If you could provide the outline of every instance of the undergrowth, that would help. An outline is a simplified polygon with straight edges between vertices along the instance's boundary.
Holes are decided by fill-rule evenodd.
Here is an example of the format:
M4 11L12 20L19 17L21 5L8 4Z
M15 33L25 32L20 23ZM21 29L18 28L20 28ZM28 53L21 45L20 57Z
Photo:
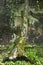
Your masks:
M43 59L42 58L40 58L40 55L38 56L38 52L41 54L42 54L42 50L41 53L39 51L41 50L38 51L36 47L34 47L32 48L32 46L29 46L28 45L25 47L25 54L29 60L30 59L31 62L28 61L27 63L25 60L23 61L18 60L14 62L14 61L7 61L4 63L4 65L43 65ZM0 61L0 65L3 65L2 62ZM43 56L43 55L42 55ZM32 62L32 63L31 62Z

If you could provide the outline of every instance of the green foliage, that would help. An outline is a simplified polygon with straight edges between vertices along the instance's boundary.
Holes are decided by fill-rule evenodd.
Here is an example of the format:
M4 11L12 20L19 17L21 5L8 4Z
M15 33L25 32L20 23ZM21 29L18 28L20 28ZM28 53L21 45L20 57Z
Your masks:
M2 45L0 47L0 51L2 51L6 49L6 47Z
M4 64L0 62L0 65L2 65Z
M12 51L14 47L14 43L12 43L8 46L8 50L11 51Z
M43 58L43 44L41 45L39 45L37 49L37 54L38 56Z
M14 62L10 61L11 62L5 62L5 65L31 65L28 61L28 63L24 61L18 61Z
M34 63L32 64L29 62L24 61L26 60L22 61L17 60L16 62L11 61L7 61L6 60L5 65L43 65L43 58L38 57L38 55L35 55L39 52L36 52L40 50L37 50L37 47L34 47L30 45L26 45L25 48L25 53L28 59L29 59ZM3 61L1 59L2 57L0 55L0 64L2 64L3 65L1 61ZM7 53L4 53L5 56L3 57L7 56ZM10 48L14 47L12 46L12 44ZM42 50L41 52L43 52Z
M37 49L35 48L31 49L30 47L30 49L26 51L26 54L29 59L35 64L33 65L42 65L40 59L39 61L39 57L35 54L37 54Z
M42 65L43 61L42 63L42 59L41 61L40 58L35 54L37 54L37 50L34 46L33 49L31 45L26 46L28 45L24 46L26 47L25 52L25 53L27 57L28 58L34 63L32 64L29 62L25 62L25 60L23 61L18 61L18 60L15 62L10 61L8 62L9 61L5 62L5 65ZM28 48L27 49L27 47L28 47Z
M15 65L15 63L11 61L12 62L5 62L5 65Z

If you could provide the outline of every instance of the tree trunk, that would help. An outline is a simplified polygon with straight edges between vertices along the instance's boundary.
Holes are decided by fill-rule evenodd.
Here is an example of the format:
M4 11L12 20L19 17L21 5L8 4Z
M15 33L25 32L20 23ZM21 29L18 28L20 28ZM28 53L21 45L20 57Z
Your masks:
M12 54L9 58L9 59L13 59L17 57L18 56L23 56L24 55L25 56L24 50L24 46L27 38L28 28L28 0L25 0L25 5L24 10L24 14L22 13L23 14L22 17L22 27L21 25L22 28L21 35L18 42L15 43L17 44L15 49L13 50L15 51L12 50L13 53Z
M25 36L27 39L28 27L28 8L29 10L28 2L30 1L26 0L25 1L24 12L23 19L23 23L22 30L23 28L22 32L22 36Z

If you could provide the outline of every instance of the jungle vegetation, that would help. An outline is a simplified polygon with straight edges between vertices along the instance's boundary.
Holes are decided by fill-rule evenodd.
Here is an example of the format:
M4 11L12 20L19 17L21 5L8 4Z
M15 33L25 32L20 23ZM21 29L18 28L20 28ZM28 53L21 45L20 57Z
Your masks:
M43 65L43 0L0 0L0 65Z

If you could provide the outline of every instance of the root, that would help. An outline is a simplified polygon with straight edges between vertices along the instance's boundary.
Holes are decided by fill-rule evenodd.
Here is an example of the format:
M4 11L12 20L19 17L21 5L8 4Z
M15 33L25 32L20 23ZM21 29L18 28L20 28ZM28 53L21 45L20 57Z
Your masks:
M7 57L3 59L3 63L5 63L7 61L11 61L15 62L19 60L19 61L23 61L30 62L32 64L34 64L34 62L27 57L23 56L19 56L21 57L12 58L14 59L9 59L9 57Z

